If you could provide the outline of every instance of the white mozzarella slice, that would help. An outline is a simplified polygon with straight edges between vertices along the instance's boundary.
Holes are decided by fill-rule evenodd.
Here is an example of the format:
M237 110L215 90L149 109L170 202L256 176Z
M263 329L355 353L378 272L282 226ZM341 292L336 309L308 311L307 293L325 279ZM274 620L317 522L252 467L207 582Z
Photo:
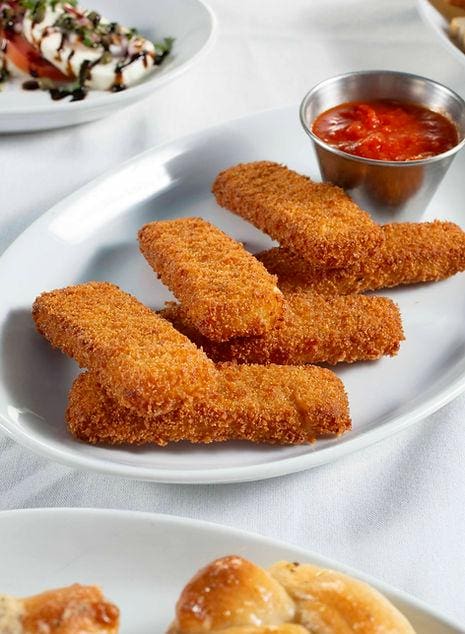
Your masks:
M62 6L57 4L55 10L48 6L43 20L39 23L34 23L27 11L23 24L23 33L27 40L39 48L44 58L68 76L72 75L77 79L84 63L89 62L91 66L88 73L89 77L85 82L86 87L96 90L109 90L115 85L130 86L137 82L152 69L154 64L155 48L151 42L143 38L139 38L130 45L142 53L148 53L132 61L122 56L113 56L111 61L107 64L99 62L104 52L103 47L91 48L84 45L78 39L63 37L60 29L53 26L57 19L63 12ZM122 65L121 72L117 70Z

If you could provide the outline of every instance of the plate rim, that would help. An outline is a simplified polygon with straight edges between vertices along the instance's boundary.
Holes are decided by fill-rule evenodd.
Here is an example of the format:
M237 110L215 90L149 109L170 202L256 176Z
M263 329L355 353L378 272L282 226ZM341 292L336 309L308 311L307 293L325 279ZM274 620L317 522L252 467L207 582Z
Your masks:
M14 509L0 511L0 535L3 520L17 517L42 515L47 516L60 515L72 519L73 515L87 516L91 518L96 515L114 520L122 519L137 523L144 522L169 525L174 524L197 529L201 531L218 533L229 536L233 542L234 537L239 537L252 542L259 542L271 548L285 548L293 550L300 557L320 562L316 565L333 569L354 577L378 589L381 593L391 595L396 599L407 604L427 616L432 617L444 625L461 631L461 625L452 618L431 606L425 601L407 592L369 574L307 548L279 539L263 535L259 533L215 522L169 514L123 509L84 507L36 507L38 508Z
M437 40L441 43L442 47L446 50L456 59L458 63L465 64L465 52L460 49L451 39L448 35L437 29L435 24L433 24L429 16L429 12L434 12L441 16L441 17L445 22L446 20L438 10L427 0L416 0L416 8L423 22L428 28L431 31L435 34Z
M251 465L201 469L158 468L110 462L103 457L86 456L79 453L77 440L76 448L52 447L44 441L31 436L28 432L0 412L0 430L17 442L35 453L70 467L86 469L97 472L121 476L143 481L152 481L160 483L191 484L224 484L264 480L307 470L331 462L377 443L403 430L433 414L465 391L465 369L460 376L408 412L397 416L378 427L365 431L362 435L347 439L344 444L328 446L318 452L309 452L304 454ZM70 205L89 192L128 167L146 159L150 155L162 154L169 146L189 144L207 135L212 137L216 130L266 115L289 112L298 113L298 107L294 105L262 110L216 124L154 146L105 172L65 197L36 219L14 240L0 256L0 285L1 289L3 263L10 257L18 244L27 239L29 234L42 225L47 225L50 219L57 216Z
M156 73L144 81L138 83L124 91L113 93L106 91L96 91L103 94L97 102L86 100L71 102L52 102L48 104L2 108L0 101L0 120L7 117L40 115L49 113L56 114L81 112L89 110L110 107L115 103L115 108L122 107L136 101L142 100L160 87L175 79L186 71L210 51L216 40L218 28L218 18L206 0L188 0L189 2L197 4L206 14L209 20L209 33L207 39L198 51L173 70L161 75Z

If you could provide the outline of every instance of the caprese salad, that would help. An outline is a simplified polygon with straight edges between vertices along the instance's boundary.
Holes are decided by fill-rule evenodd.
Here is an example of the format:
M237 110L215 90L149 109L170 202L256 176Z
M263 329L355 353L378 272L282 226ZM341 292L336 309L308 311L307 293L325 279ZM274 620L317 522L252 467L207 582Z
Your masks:
M68 97L73 101L82 100L90 90L107 90L117 93L136 83L161 64L172 49L173 39L168 37L160 43L153 43L138 33L137 29L125 27L117 22L111 22L96 11L85 10L78 6L76 0L0 0L0 82L6 82L10 77L19 76L23 78L23 88L27 90L43 89L49 91L52 98L56 100Z

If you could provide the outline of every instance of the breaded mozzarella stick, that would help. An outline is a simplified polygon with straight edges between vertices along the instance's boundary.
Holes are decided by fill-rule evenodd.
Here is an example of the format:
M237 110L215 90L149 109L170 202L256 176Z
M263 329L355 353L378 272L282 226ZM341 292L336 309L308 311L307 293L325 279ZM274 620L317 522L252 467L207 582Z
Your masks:
M211 342L200 334L193 326L182 305L171 302L159 313L199 346L215 361L233 361L245 363L297 365L311 363L328 363L351 362L377 359L384 355L394 356L398 351L400 343L404 338L400 313L394 302L385 297L368 297L360 295L342 296L323 296L312 292L296 291L284 293L285 301L284 316L271 331L260 337L238 338L222 343Z
M115 285L105 282L90 282L42 294L36 300L33 307L33 317L39 332L54 346L75 359L81 367L91 369L108 392L120 404L144 413L160 414L178 407L184 401L204 391L206 384L216 376L214 366L205 354L164 320L132 296L122 291Z
M281 165L267 161L236 165L222 172L217 176L212 189L218 204L241 216L269 235L287 249L298 254L314 266L325 267L339 267L358 260L375 251L383 239L379 226L347 196L343 190L333 184L316 182Z
M182 303L200 332L212 340L224 341L232 337L263 334L273 326L282 311L282 295L276 285L276 278L268 273L262 265L238 243L218 229L200 218L184 218L171 221L157 221L144 226L139 233L140 248L148 263Z
M329 370L312 366L303 367L277 366L253 366L226 364L218 366L218 380L204 397L185 404L177 410L158 417L141 416L116 404L100 387L94 373L83 373L76 379L70 392L66 418L70 432L77 438L89 443L128 444L153 443L159 445L185 440L194 443L207 443L234 440L245 440L258 443L285 444L300 444L313 441L319 435L339 435L351 427L346 393L341 380Z
M325 269L312 267L304 259L281 248L275 248L261 253L256 256L270 272L277 275L280 286L284 289L305 289L324 294L347 294L417 283L437 281L447 278L465 269L465 232L458 226L452 222L435 221L426 223L401 223L384 225L382 228L385 239L383 244L375 255L361 260L357 266L338 269Z

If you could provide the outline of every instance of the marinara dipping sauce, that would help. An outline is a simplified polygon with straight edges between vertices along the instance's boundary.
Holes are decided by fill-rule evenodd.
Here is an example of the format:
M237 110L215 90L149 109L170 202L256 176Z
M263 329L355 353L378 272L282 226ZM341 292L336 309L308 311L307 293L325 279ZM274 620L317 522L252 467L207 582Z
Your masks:
M391 100L375 100L364 102L347 102L325 111L316 118L312 126L313 133L328 144L349 154L372 159L390 161L408 161L428 158L442 153L454 147L460 140L455 124L445 116L414 103Z

